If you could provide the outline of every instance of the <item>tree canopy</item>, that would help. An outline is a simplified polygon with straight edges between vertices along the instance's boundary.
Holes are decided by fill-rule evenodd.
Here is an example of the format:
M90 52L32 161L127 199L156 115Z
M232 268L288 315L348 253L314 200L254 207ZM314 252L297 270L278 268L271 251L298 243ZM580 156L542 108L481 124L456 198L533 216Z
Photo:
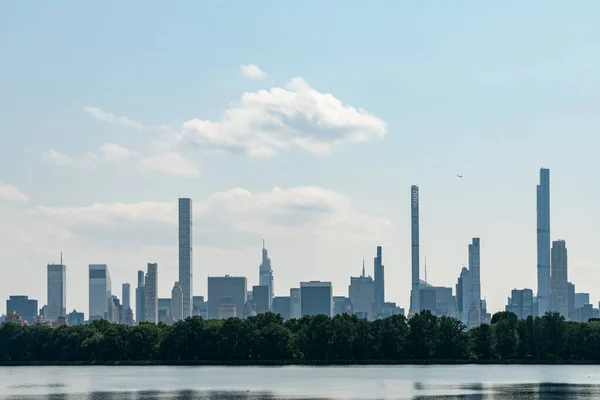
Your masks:
M244 319L210 320L194 317L171 325L143 323L132 327L110 323L103 320L80 326L64 326L54 329L43 326L26 326L7 324L0 327L0 363L61 362L99 363L120 362L188 363L217 362L225 363L273 361L290 362L388 362L486 360L490 362L508 360L526 360L554 362L571 361L600 361L600 320L581 323L568 322L557 314L550 313L544 316L519 321L514 314L505 312L496 314L491 325L485 324L468 331L461 322L451 318L436 316L425 310L408 320L403 316L395 316L371 322L344 314L331 318L322 315L284 321L280 315L268 313Z

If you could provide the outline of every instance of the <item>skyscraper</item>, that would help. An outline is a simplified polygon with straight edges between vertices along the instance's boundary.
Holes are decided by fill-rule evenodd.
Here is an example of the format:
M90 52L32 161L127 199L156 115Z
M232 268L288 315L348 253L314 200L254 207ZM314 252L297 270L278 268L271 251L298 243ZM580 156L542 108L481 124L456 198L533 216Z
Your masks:
M183 291L183 317L184 319L192 316L193 282L193 223L192 200L188 198L179 198L179 212L179 283Z
M290 290L291 306L290 314L292 319L297 319L301 317L302 316L301 311L301 289L299 288L291 288Z
M419 273L420 275L419 234L419 190L418 186L414 185L411 188L411 241L412 245L411 249L412 269L411 290L410 313L414 314L420 312L420 280Z
M311 281L309 282L301 282L300 288L301 292L301 312L302 316L325 315L331 317L333 310L333 291L331 282Z
M178 321L183 319L183 291L179 283L180 282L175 282L174 286L172 290L171 307L171 313L173 322Z
M9 296L9 298L6 302L6 310L7 314L13 312L19 315L23 320L27 322L30 326L34 324L36 317L38 314L38 301L33 299L29 299L28 296Z
M208 277L208 315L209 319L220 319L220 307L223 300L225 302L227 310L231 310L230 304L232 299L235 305L234 309L237 317L241 317L247 300L247 281L245 277L232 277L228 275L222 277Z
M108 301L112 296L110 275L106 264L89 264L89 320L91 321L106 318L108 311Z
M468 318L470 309L472 302L472 287L470 274L469 270L465 267L463 267L456 286L456 297L457 307L460 314L460 318L462 322L466 325L468 322Z
M146 321L145 316L145 276L143 271L139 269L138 274L138 281L136 291L136 313L135 317L138 323Z
M385 283L384 266L382 260L382 247L377 245L377 255L374 259L374 302L375 314L378 315L382 313L383 306L385 301Z
M473 238L471 244L469 244L468 249L469 269L471 281L472 289L472 296L471 305L475 305L479 316L481 313L481 290L480 267L480 238Z
M145 321L154 323L158 323L158 264L154 263L148 263L147 268L147 272L145 278Z
M130 299L130 291L131 287L129 283L123 283L122 288L122 306L124 311L128 310L131 306Z
M363 263L362 275L359 277L350 277L350 285L348 290L350 299L354 308L354 314L361 318L370 320L374 319L374 280L369 276L367 277L365 273L364 260Z
M567 251L566 245L564 240L559 240L552 243L551 256L551 285L549 311L560 313L563 317L568 318L569 316L569 305L568 301L569 291L568 274Z
M548 301L550 289L550 176L549 169L540 168L540 183L537 187L537 274L538 286L537 293L538 315L543 316L548 310Z
M56 323L59 317L66 317L66 266L62 264L62 259L60 264L47 264L47 304L45 308L48 314L44 316L47 321Z
M262 262L260 266L259 275L259 286L267 286L269 291L269 302L268 306L269 310L272 310L272 301L274 294L274 287L273 272L271 266L271 260L268 256L268 252L265 246L264 240L263 239L262 258Z

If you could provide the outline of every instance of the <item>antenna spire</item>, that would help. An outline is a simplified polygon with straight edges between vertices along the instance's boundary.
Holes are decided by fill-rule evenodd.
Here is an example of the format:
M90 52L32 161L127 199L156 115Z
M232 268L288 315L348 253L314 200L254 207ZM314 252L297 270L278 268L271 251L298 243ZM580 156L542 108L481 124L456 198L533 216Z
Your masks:
M263 251L265 248L265 240L263 237Z
M60 264L63 265L63 254L61 251L60 256Z

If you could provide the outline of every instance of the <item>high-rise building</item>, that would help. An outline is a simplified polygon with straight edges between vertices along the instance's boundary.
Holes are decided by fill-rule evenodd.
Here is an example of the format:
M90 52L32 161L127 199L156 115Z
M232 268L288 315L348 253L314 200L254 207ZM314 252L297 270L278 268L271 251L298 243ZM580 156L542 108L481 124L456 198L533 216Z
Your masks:
M172 318L174 322L184 319L183 314L183 291L179 283L180 282L175 282L174 286L172 290L172 297L171 308Z
M550 278L551 275L550 270L550 174L549 169L540 168L540 183L537 187L537 279L538 283L537 298L538 315L542 316L549 310Z
M456 286L456 299L458 310L460 314L460 318L462 322L466 325L468 323L469 315L470 310L472 302L472 287L471 282L470 271L465 267L463 267Z
M228 275L222 277L208 277L208 319L219 319L222 300L226 299L224 303L226 315L230 315L232 308L230 302L231 298L235 304L235 308L236 316L241 317L246 303L247 295L247 279L244 277L232 277Z
M451 287L443 287L425 286L420 289L420 307L421 311L428 310L433 314L441 317L442 316L454 317L456 313L455 301L453 296Z
M205 319L208 319L208 304L205 300L204 296L193 296L193 315L196 316L200 316Z
M331 282L311 281L309 282L301 282L300 288L301 292L301 316L321 315L332 316L333 308L333 291Z
M374 260L374 300L375 314L378 315L382 312L383 305L385 301L385 280L384 267L382 259L382 247L377 245L377 254Z
M480 238L473 238L472 243L468 245L468 250L469 270L471 279L472 291L472 305L475 305L478 311L478 315L482 314L481 313L481 290L480 267Z
M525 319L530 316L534 316L534 301L533 290L529 289L513 289L511 293L511 297L508 299L508 303L505 310L511 312L515 313L519 319Z
M259 271L259 285L268 287L268 309L271 310L272 308L272 300L274 296L274 286L273 271L271 265L271 260L268 256L268 252L265 246L264 240L263 239L262 260ZM258 309L256 313L260 313Z
M47 264L47 306L46 310L48 310L47 315L44 316L45 320L51 322L57 322L59 317L66 317L66 266L62 264Z
M302 315L301 310L301 289L299 288L291 288L290 290L291 306L290 314L292 319L296 319L301 318Z
M590 301L590 294L581 292L582 293L575 293L574 298L574 308L576 309L581 308L587 304L591 304Z
M178 206L179 216L179 283L183 291L183 317L184 319L192 316L193 282L193 221L192 200L188 198L180 198Z
M72 312L67 315L66 319L67 325L72 326L79 325L83 325L85 322L85 318L84 313L73 310Z
M138 323L146 321L145 316L145 276L143 271L139 270L137 274L138 280L136 291L136 313L135 317Z
M361 318L372 320L374 319L374 290L375 288L373 279L369 276L365 276L364 266L363 262L363 274L359 277L351 277L349 289L349 297L352 303L354 311L354 314Z
M348 297L342 296L333 296L333 316L341 315L346 314L350 315L354 315L354 308L351 301Z
M130 298L131 285L128 283L123 283L122 286L122 305L124 310L126 311L127 309L131 308Z
M35 318L38 314L38 301L33 299L29 299L28 296L10 296L6 303L6 311L7 315L12 312L20 316L22 320L27 322L30 326L34 325Z
M259 286L253 286L252 295L254 306L254 310L257 314L261 314L266 313L270 311L270 287L265 285L261 285Z
M173 322L172 311L172 298L158 298L158 322L163 323L168 325Z
M284 321L291 319L291 297L287 296L282 296L280 297L274 297L273 302L273 313L280 314Z
M418 186L414 185L411 188L411 257L412 261L411 266L412 271L410 308L409 313L415 314L421 311L419 299L420 291L420 271L419 238L419 190Z
M145 284L144 289L145 299L144 303L145 307L145 321L154 323L158 323L158 264L154 263L148 263L147 268L147 272L145 278Z
M568 299L569 293L567 262L567 248L564 240L560 240L552 242L551 257L551 277L550 281L551 285L549 310L555 312L559 313L567 319L569 316L569 308Z
M108 301L112 295L110 274L106 264L89 264L89 320L92 321L100 319L104 319L108 311Z
M576 316L575 301L575 285L569 281L568 286L568 295L567 297L569 313L569 317L567 317L571 320L574 320Z

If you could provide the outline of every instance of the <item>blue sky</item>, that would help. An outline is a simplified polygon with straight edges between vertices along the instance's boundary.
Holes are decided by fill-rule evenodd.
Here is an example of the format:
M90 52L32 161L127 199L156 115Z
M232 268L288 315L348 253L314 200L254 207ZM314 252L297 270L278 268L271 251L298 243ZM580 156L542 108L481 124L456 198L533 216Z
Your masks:
M45 302L45 263L57 260L63 250L68 270L68 307L87 311L87 263L109 263L115 292L125 280L135 285L136 271L152 261L160 264L160 296L168 296L177 276L177 238L174 208L178 197L192 196L195 206L195 294L206 294L206 275L248 275L249 284L257 284L261 239L265 237L274 264L276 294L282 295L301 280L332 280L335 294L346 294L350 275L359 274L364 253L371 271L376 244L383 245L386 270L386 298L408 308L410 284L409 192L411 183L421 187L421 254L427 258L429 280L435 285L454 286L473 236L482 237L482 291L492 310L502 309L511 288L536 287L535 190L540 166L551 168L552 239L566 239L569 252L569 276L579 291L589 291L596 302L600 260L595 250L598 233L597 180L599 139L600 4L593 2L528 1L423 3L337 1L265 2L76 2L30 3L6 0L0 7L0 148L0 237L9 279L0 280L0 297L24 293ZM241 66L256 65L248 77Z

